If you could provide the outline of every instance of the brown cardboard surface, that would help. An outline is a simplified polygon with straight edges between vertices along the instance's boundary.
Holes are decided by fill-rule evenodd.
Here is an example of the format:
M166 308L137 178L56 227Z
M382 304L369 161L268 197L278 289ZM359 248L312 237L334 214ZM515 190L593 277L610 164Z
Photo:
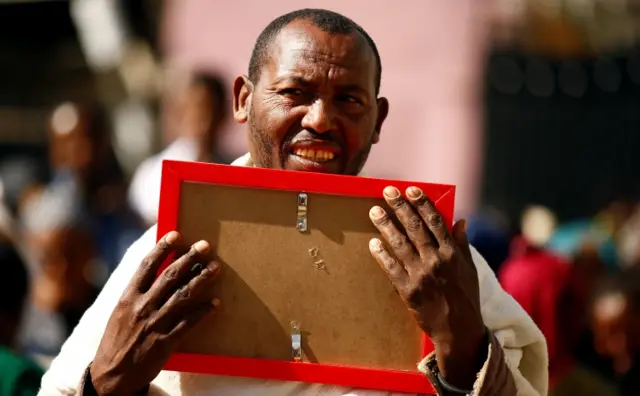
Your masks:
M373 204L384 204L381 200L310 193L308 201L308 233L302 233L296 229L297 193L291 192L184 182L181 187L178 229L189 244L204 238L210 242L223 266L216 288L222 303L222 312L199 324L186 338L178 352L283 360L292 360L290 321L297 321L301 327L304 361L351 366L415 371L422 352L422 333L385 275L368 251L369 238L379 235L367 216ZM317 250L317 257L310 256L311 249ZM315 264L322 259L324 266Z

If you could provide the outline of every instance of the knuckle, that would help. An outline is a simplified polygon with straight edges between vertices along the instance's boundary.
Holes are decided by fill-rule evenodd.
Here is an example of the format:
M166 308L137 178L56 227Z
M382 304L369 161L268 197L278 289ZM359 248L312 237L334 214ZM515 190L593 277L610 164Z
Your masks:
M402 197L398 197L398 198L392 200L390 203L393 209L398 210L403 208L406 207L406 202Z
M163 237L156 245L156 250L159 251L164 251L168 249L169 248L169 244L166 242L164 238Z
M187 300L191 297L192 293L192 290L187 286L186 286L179 288L176 292L177 298L180 300Z
M454 261L455 257L455 251L452 249L444 249L441 253L441 257L443 262L448 263L450 263Z
M422 220L417 216L413 215L408 219L407 224L407 231L414 233L420 231L422 228Z
M132 305L131 310L131 316L132 320L137 321L139 321L145 319L148 315L148 310L145 303L137 303Z
M193 247L183 256L187 261L192 261L197 259L199 255L198 251Z
M178 269L173 266L171 266L164 271L163 276L167 281L172 281L177 280L178 276Z
M414 205L419 208L426 209L427 209L431 207L431 204L428 198L423 194L422 196L415 201Z
M150 257L147 257L143 259L140 266L142 270L147 270L151 269L154 265L155 260L154 259Z
M395 258L391 258L391 257L387 260L386 260L384 264L388 271L392 273L397 271L400 267L400 263Z
M389 216L385 214L384 216L376 220L376 224L381 227L387 227L391 225L391 220Z
M429 224L433 227L439 227L443 224L443 220L441 215L437 212L433 212L428 215L428 220Z
M389 245L395 250L399 250L405 247L406 245L406 237L403 235L396 235L389 238Z

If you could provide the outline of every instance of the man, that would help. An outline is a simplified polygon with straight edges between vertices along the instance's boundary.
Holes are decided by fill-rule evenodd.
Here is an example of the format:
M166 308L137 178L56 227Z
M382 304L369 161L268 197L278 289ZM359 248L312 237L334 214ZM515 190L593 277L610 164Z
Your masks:
M82 197L75 181L70 181L55 183L32 193L25 201L21 209L19 221L25 254L31 267L33 286L25 314L25 319L19 339L22 350L34 359L49 361L58 354L63 343L80 320L84 312L95 300L99 289L95 285L100 277L96 274L100 269L95 240L88 218L88 214L83 210Z
M373 207L370 216L383 237L371 241L370 250L435 346L435 352L418 365L442 395L472 393L479 395L542 395L547 393L546 348L542 334L516 302L501 289L486 263L466 242L464 222L457 223L450 235L430 201L416 188L407 189L406 196L392 186L385 189L384 197L403 223L406 235L394 226L384 208ZM299 10L276 19L259 36L251 59L248 76L239 77L233 86L235 121L248 124L250 152L233 164L237 165L357 175L363 166L373 143L377 143L389 108L387 100L378 96L381 68L376 45L360 27L346 17L324 10ZM321 385L160 372L163 365L184 332L223 303L210 294L211 285L221 267L211 258L210 245L205 241L196 242L188 253L178 258L157 281L153 282L159 263L179 245L180 234L171 231L154 247L154 228L131 248L94 306L87 313L44 378L41 395L70 394L77 392L126 395L138 394L295 395L374 395L382 393Z
M601 373L613 380L621 396L634 395L638 394L638 377L640 373L640 269L635 268L624 271L609 279L597 288L589 310L590 322L595 350L601 359L595 359L588 363L608 363L611 367L597 367Z
M138 168L133 177L128 195L129 201L132 207L148 225L156 224L160 192L162 161L167 159L189 161L211 162L229 164L228 160L221 155L218 145L220 132L227 118L228 108L224 83L218 76L202 72L188 72L179 70L169 74L167 88L163 99L161 121L165 139L171 143L161 152L145 160Z
M105 108L99 105L79 105L71 103L63 103L55 108L50 118L48 134L49 142L49 159L53 175L50 185L75 183L82 198L82 204L89 213L96 238L98 253L105 268L104 273L108 275L113 271L122 258L127 247L144 232L139 220L132 212L126 203L126 185L124 173L116 157L111 141L109 116ZM106 282L106 275L101 282Z

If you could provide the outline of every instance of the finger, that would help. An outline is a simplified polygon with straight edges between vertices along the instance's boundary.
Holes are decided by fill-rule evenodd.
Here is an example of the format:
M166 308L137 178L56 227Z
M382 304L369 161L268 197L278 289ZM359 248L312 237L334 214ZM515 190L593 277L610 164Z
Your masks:
M179 341L185 333L196 325L207 316L214 314L218 311L221 303L219 299L215 299L210 302L203 302L192 311L185 316L169 333L167 337L170 341Z
M203 303L213 301L214 283L215 278L219 271L220 266L216 270L206 267L201 273L192 279L185 285L174 292L165 304L159 309L157 317L159 322L172 328L183 318L185 312L189 312Z
M462 219L455 223L452 231L453 237L458 247L468 260L472 261L472 255L470 249L470 245L468 241L466 230L466 220Z
M137 289L141 293L145 293L152 285L159 269L173 251L177 248L177 244L181 237L179 233L175 231L171 231L164 236L155 246L151 252L142 260L141 264L133 277L131 285Z
M384 271L397 289L400 289L408 282L409 276L403 265L394 257L388 252L379 239L374 238L369 241L369 248L373 257Z
M434 236L439 247L452 247L453 243L453 240L447 228L441 215L431 200L417 187L409 187L406 192L410 202L416 209L427 226L429 230Z
M370 211L370 217L374 225L379 231L384 239L391 248L396 257L403 262L408 262L416 257L416 253L411 243L403 233L398 230L385 210L378 206L374 206Z
M161 305L162 298L166 297L171 290L178 288L187 283L194 273L191 271L202 261L209 261L206 256L210 249L210 245L205 241L199 241L192 245L189 251L185 254L181 256L167 267L162 273L147 293L150 300L156 302L156 306Z
M435 246L432 238L427 230L423 220L416 212L403 196L397 188L392 186L389 186L384 189L383 194L385 199L388 204L394 211L396 215L405 229L408 237L419 254L423 257L431 251Z

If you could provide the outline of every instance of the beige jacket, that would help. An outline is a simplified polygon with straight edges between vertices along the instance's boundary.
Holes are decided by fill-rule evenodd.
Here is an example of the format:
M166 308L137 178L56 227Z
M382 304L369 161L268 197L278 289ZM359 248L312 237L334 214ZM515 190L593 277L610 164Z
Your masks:
M474 386L474 395L509 396L546 396L548 388L548 360L545 340L542 334L522 308L503 290L486 262L476 250L472 249L473 258L479 277L481 305L485 324L491 333L487 359ZM144 257L155 245L156 227L152 227L136 242L132 245L95 302L87 311L42 379L41 396L82 394L85 373L96 352L107 322L121 295ZM200 375L162 371L151 384L149 395L279 396L283 395L370 396L394 395L393 393L355 389L324 385L242 378ZM428 356L417 366L434 384L440 395L445 395L436 382L437 365L433 356ZM233 164L246 166L252 163L246 155Z

